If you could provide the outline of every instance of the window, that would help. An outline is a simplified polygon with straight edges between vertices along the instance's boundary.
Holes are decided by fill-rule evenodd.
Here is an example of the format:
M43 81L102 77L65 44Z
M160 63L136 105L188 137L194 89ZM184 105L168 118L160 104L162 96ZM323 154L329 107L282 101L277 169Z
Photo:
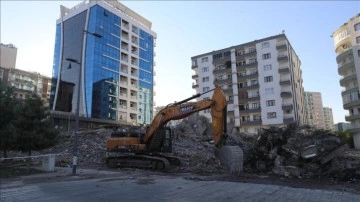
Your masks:
M202 80L204 82L208 82L209 81L209 77L203 77Z
M266 42L262 43L262 48L268 48L269 46L269 42Z
M275 106L275 100L267 100L266 103L267 106Z
M202 57L202 63L207 62L208 62L208 57L204 57L203 59Z
M358 50L358 55L360 58L360 50Z
M264 82L272 82L273 81L273 77L271 76L266 76L268 77L264 77Z
M203 92L206 92L210 90L210 88L208 87L203 87Z
M265 53L267 54L263 54L262 57L263 60L270 59L271 58L271 54L269 53Z
M360 44L360 36L356 37L356 43L359 44Z
M264 71L268 71L272 70L272 65L270 64L266 65L264 65Z
M360 29L360 23L358 23L354 25L354 27L355 31L359 31Z
M271 112L267 113L267 118L270 119L276 118L276 112Z
M267 88L266 87L265 92L266 95L270 95L274 94L274 88Z
M250 59L249 60L249 64L252 64L256 63L256 59L254 58Z
M203 67L202 70L202 72L208 72L209 71L209 67Z

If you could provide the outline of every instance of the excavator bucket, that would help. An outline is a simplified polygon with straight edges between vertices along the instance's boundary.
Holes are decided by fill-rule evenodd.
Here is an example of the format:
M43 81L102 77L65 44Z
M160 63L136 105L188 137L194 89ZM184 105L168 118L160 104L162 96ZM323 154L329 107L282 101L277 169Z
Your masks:
M223 146L220 148L215 148L215 156L219 159L221 163L227 167L229 171L229 174L234 175L239 175L242 173L243 169L243 152L241 148L237 146Z

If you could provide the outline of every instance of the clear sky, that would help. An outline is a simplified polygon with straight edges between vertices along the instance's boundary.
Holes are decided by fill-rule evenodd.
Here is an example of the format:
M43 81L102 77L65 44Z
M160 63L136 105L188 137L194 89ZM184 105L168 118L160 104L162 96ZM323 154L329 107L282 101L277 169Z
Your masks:
M279 34L284 30L286 35L300 59L302 63L303 78L305 91L321 92L324 106L333 108L334 123L346 121L344 117L347 113L343 108L341 94L342 89L339 84L340 77L337 72L336 54L331 36L333 32L352 17L360 13L360 1L120 1L125 5L143 16L153 23L152 29L158 34L155 60L156 64L155 69L156 73L155 100L157 106L164 105L175 101L179 101L191 96L196 93L192 88L192 76L194 72L191 68L191 57L216 50ZM0 42L7 44L12 43L18 48L16 68L38 72L51 77L55 36L55 26L60 14L60 5L72 7L83 1L19 1L1 0L1 32Z

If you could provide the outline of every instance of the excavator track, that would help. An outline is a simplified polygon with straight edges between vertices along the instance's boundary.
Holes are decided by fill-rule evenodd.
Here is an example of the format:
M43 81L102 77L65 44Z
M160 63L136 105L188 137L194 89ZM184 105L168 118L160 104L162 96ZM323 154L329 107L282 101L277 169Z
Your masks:
M112 168L134 168L145 169L162 170L166 170L170 168L170 164L168 160L165 158L153 156L141 155L125 155L123 156L118 156L108 157L106 161L107 166L111 167Z

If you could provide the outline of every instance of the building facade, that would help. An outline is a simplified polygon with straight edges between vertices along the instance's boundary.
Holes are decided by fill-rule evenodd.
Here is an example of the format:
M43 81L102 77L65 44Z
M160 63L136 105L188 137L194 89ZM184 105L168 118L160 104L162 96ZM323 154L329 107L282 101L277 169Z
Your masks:
M341 92L343 103L343 108L348 111L348 115L345 118L345 120L351 123L351 129L347 129L353 136L354 144L355 148L360 149L360 95L359 91L360 71L360 13L359 13L341 26L334 32L332 36L334 41L334 46L336 55L336 61L338 65L338 72L341 77L340 80L340 86L343 87L343 91Z
M17 49L13 44L5 44L1 43L0 46L0 67L9 68L14 68L16 67Z
M324 110L322 101L322 97L320 92L305 92L305 104L306 124L313 126L319 129L324 129L326 128L325 123Z
M34 93L38 95L42 100L45 106L49 106L50 97L51 83L51 78L40 74L36 72L31 72L23 70L12 68L8 68L0 67L0 79L2 80L7 84L14 87L14 91L15 97L21 99L25 99L29 97Z
M252 133L256 133L260 129L269 126L283 126L287 124L295 122L301 124L305 123L304 98L303 81L302 76L301 63L285 34L277 35L247 43L238 45L192 57L192 70L196 71L192 77L195 81L192 87L199 93L203 93L212 89L217 85L221 86L226 96L228 103L228 114L227 121L233 123L241 132ZM206 99L212 97L212 92L201 95L200 99ZM209 111L203 111L199 114L206 116L211 120L211 116Z
M332 108L326 107L323 108L324 113L325 127L326 130L333 130L331 131L335 130L334 125L333 117Z
M351 129L351 124L349 123L340 122L334 125L334 130L337 131L341 132L344 131L348 131L346 130Z
M84 117L116 121L137 124L150 124L153 115L154 75L154 48L156 44L156 33L151 30L151 22L117 1L104 0L100 1L90 0L81 3L70 9L61 5L61 17L57 20L52 81L51 99L50 106L54 111L76 112L77 99L80 95L79 112L80 116ZM80 94L77 93L80 84Z

